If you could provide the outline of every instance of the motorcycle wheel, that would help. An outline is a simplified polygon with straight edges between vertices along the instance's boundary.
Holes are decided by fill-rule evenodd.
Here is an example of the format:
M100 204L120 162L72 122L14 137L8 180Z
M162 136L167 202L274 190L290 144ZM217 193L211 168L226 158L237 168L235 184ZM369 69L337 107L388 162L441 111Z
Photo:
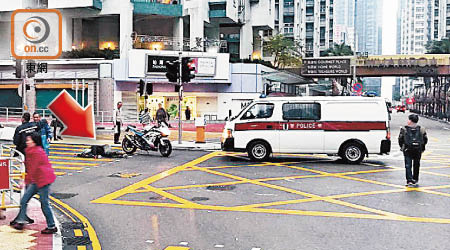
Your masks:
M170 141L167 141L165 145L159 144L159 150L160 154L164 157L169 157L172 151L172 146Z
M125 153L131 155L129 154L133 154L137 149L137 148L129 139L125 138L124 138L122 142L122 148Z

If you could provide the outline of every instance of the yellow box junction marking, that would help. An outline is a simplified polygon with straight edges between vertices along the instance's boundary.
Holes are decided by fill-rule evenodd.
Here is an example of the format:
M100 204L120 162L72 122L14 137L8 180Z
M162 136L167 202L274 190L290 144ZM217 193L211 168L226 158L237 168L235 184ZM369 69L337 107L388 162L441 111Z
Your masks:
M239 166L201 167L196 166L201 163L217 157L228 156L236 156L240 155L221 152L213 152L180 166L165 171L92 201L92 203L103 204L111 204L137 206L145 206L175 208L198 209L207 210L264 213L292 215L333 217L399 221L420 222L450 224L450 219L444 218L431 218L407 216L339 200L344 198L415 191L448 197L450 194L434 191L436 189L450 188L450 185L414 188L406 188L400 185L354 177L359 174L395 171L404 171L404 168L387 166L383 169L343 172L345 173L330 173L318 170L290 165L295 162L275 163L266 162L238 167L250 167L273 166L284 167L309 172L309 175L303 175L254 179L250 179L217 171L223 168ZM243 183L251 184L299 195L298 199L240 206L233 206L203 205L181 198L166 191L210 186L244 184ZM332 177L385 186L393 188L388 190L373 191L326 196L321 196L264 182L272 180L289 180L305 178L319 178L322 177ZM201 171L209 174L226 177L235 181L204 184L164 187L158 188L150 185L153 183L180 172L187 171ZM263 208L272 206L303 203L321 201L368 212L364 213L332 212ZM177 203L172 203L118 200L126 194L152 192L160 195ZM423 174L437 174L425 170ZM384 167L378 164L373 164L379 167ZM446 175L440 174L438 175L449 177Z
M190 250L190 249L189 247L173 246L169 246L164 249L165 250Z

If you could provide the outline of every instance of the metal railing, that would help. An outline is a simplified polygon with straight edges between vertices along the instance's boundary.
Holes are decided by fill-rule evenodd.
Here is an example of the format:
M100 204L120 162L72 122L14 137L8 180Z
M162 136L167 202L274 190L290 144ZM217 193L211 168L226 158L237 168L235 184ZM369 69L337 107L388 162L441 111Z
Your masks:
M24 186L23 182L25 178L25 172L24 155L20 152L12 148L6 146L0 143L0 160L7 160L9 163L9 189L0 190L1 196L0 206L0 210L8 208L16 208L20 207L20 201L24 193ZM18 197L13 195L16 191L19 193ZM9 198L9 202L6 201L6 198Z
M0 119L0 122L5 122L21 120L20 119L23 113L23 109L22 108L10 107L0 107L0 118L4 118L7 120ZM47 109L35 109L35 113L36 112L40 114L42 118L44 118L48 120L51 116L51 112Z

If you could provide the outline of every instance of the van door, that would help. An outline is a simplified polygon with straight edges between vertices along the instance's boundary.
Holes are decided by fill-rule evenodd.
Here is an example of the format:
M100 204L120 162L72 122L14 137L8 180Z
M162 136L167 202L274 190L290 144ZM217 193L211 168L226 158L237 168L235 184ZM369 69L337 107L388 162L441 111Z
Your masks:
M257 139L263 140L270 144L273 152L277 152L279 148L279 137L278 135L279 121L275 121L274 115L275 105L274 103L255 103L236 121L234 134L235 142L235 147L245 149L250 141Z
M283 119L280 132L280 151L288 153L321 153L323 150L324 144L324 133L322 129L322 124L320 123L321 115L321 107L320 103L311 102L309 103L291 102L293 103L284 103L282 106L282 113Z

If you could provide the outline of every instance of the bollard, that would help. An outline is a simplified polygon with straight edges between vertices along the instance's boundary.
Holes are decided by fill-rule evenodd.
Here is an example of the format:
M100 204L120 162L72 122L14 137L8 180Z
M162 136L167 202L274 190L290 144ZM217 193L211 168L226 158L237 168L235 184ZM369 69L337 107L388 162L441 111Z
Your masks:
M205 143L205 121L203 117L197 117L196 119L195 117L196 135L196 143Z

